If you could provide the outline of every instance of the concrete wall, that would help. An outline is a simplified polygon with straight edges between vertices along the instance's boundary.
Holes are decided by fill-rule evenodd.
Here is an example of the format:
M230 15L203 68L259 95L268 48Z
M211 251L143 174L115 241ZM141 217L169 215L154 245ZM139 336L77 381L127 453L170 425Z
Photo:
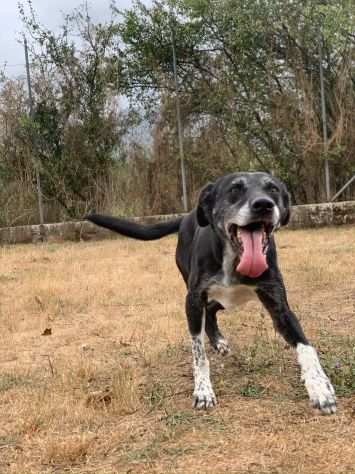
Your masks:
M308 228L319 227L333 225L333 226L351 224L355 224L355 201L346 201L344 202L315 204L296 206L293 207L289 227L293 229Z
M117 237L118 235L87 222L82 222L68 222L52 224L12 227L0 229L0 245L20 243L35 243L43 240L50 241L64 241L97 240ZM292 229L309 228L319 227L332 225L336 226L338 225L355 224L355 201L344 202L295 206L292 209L291 219L288 227ZM150 224L160 221L168 220L172 218L176 218L178 215L160 215L154 216L130 219L141 223Z

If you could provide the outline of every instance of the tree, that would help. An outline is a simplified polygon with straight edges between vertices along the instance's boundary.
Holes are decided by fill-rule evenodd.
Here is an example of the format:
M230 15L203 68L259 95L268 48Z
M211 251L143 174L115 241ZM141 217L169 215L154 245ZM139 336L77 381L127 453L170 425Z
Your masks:
M245 166L245 153L249 154L248 167L271 170L287 181L297 201L306 202L323 198L323 153L319 99L319 40L324 41L325 60L323 64L326 79L329 132L328 156L332 158L334 171L341 168L343 177L353 169L354 157L352 150L339 145L340 134L345 139L344 117L351 121L351 109L348 96L354 97L352 55L354 51L354 17L350 1L314 2L301 0L293 2L258 0L225 0L218 2L210 0L173 0L167 4L155 1L150 8L138 2L133 9L123 14L123 19L118 25L121 41L125 44L122 52L126 81L126 92L151 107L153 99L172 92L171 46L171 29L175 31L179 78L185 105L185 117L186 129L203 119L207 129L213 124L218 123L235 169ZM241 149L243 160L239 159Z
M126 125L118 110L118 92L115 88L118 73L117 62L113 49L113 37L116 28L112 25L93 25L86 5L65 17L65 22L58 34L54 34L39 23L29 1L29 16L26 16L24 6L19 7L23 22L32 40L32 51L34 74L35 107L34 122L28 130L29 134L34 133L35 152L40 160L44 194L49 199L56 199L71 217L81 216L88 208L100 206L100 192L113 164L116 150L126 129ZM80 42L73 39L76 35L80 38Z

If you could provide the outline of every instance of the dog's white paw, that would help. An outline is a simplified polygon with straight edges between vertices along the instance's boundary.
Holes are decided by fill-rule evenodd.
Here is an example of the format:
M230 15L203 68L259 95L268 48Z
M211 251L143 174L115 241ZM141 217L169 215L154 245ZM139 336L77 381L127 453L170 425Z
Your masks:
M215 346L216 351L221 355L224 356L228 355L230 352L230 348L228 342L224 339L219 339Z
M313 408L320 410L322 414L326 415L330 415L336 413L336 398L333 386L332 385L327 376L323 373L318 373L311 376L304 377L305 385L308 392L311 404Z
M193 408L198 409L206 409L213 408L217 403L216 397L212 388L213 387L209 387L205 386L206 387L200 387L194 391L193 396Z
M311 405L315 408L319 409L323 415L330 415L336 413L336 398L334 389L330 381L324 372L321 366L315 349L311 345L297 344L298 359L301 367L302 377L309 396Z

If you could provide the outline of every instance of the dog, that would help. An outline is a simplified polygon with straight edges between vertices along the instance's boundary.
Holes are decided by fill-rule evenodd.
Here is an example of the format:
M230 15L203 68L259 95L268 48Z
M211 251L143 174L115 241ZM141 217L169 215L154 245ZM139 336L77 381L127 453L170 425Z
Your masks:
M216 315L218 311L240 305L254 298L259 299L270 315L275 328L296 351L302 378L309 396L311 405L323 414L332 414L336 412L336 399L334 390L320 363L316 350L308 341L295 315L289 307L282 275L278 267L274 231L288 223L290 216L290 200L288 190L283 182L264 172L241 172L227 175L205 186L200 194L197 206L188 214L170 221L146 226L125 220L97 214L87 216L87 220L123 235L140 240L154 240L178 232L178 240L176 252L176 263L187 287L187 292L185 304L188 326L192 341L192 352L194 383L193 408L206 409L216 406L216 398L210 378L209 362L205 352L204 338L205 332L214 349L223 356L230 351L228 343L218 327Z

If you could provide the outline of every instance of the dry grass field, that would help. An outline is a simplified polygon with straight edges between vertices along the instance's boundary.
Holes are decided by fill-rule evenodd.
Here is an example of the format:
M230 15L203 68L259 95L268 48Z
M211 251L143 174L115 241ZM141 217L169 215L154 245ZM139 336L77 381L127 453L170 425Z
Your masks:
M290 303L319 352L325 368L334 383L338 396L338 413L332 417L321 416L309 407L304 387L300 381L295 355L275 333L268 316L257 303L250 303L238 311L220 314L220 324L232 347L232 354L223 359L208 348L212 377L219 404L214 411L197 413L191 409L192 381L190 345L184 314L185 289L174 263L175 237L149 243L120 239L112 241L14 246L1 249L0 294L0 473L190 473L349 474L355 471L355 227L334 229L280 232L277 236L280 260L289 292Z

